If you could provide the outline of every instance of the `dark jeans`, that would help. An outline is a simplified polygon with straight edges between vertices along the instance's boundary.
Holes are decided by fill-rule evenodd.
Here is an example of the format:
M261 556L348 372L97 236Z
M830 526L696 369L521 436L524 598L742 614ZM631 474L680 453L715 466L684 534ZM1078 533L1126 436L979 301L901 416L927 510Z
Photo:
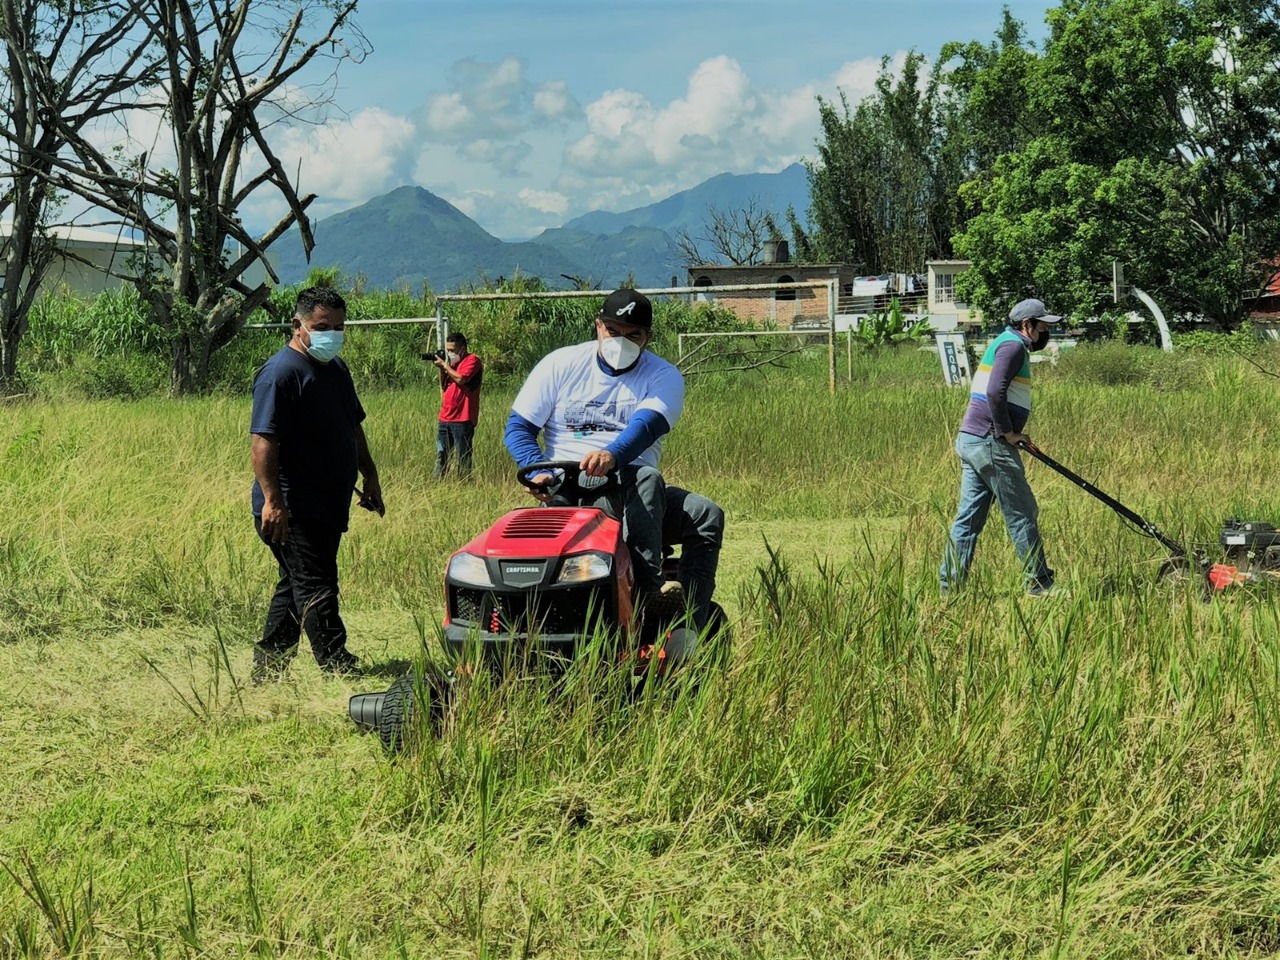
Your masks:
M467 477L471 473L473 444L475 425L467 422L449 422L439 421L438 425L437 438L437 453L434 476L443 477L447 471L450 449L457 449L458 477Z
M632 556L637 588L643 592L658 592L663 582L661 567L663 555L662 545L663 525L666 500L666 486L660 472L652 467L629 465L621 469L623 496L623 536ZM596 507L614 516L614 505L606 495L597 498L583 497L580 502L584 506ZM551 505L563 505L567 502L562 498L553 498Z
M674 486L666 486L662 541L668 545L680 545L680 565L679 580L684 588L686 600L692 608L695 625L699 630L705 627L709 618L724 530L724 512L716 503L705 497Z
M263 537L260 518L255 517L255 526L259 535L271 550L279 566L279 579L270 603L261 641L257 646L264 656L275 658L287 656L299 644L301 629L305 628L316 661L322 666L345 651L346 629L339 614L337 555L342 532L330 525L291 518L285 544L275 544Z

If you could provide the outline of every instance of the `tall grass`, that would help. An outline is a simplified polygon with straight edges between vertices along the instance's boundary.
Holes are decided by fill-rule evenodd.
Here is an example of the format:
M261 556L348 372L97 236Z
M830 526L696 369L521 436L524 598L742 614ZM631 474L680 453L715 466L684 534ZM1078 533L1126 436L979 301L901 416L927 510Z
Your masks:
M30 328L19 353L19 370L30 391L47 399L139 398L165 395L169 388L169 349L164 332L150 323L145 308L133 288L121 288L85 300L59 288L39 297L31 313ZM484 359L490 380L523 376L546 352L593 337L592 320L601 303L595 298L563 300L489 301L449 301L447 315L451 329L463 332ZM437 372L419 356L436 343L427 344L428 326L363 327L344 350L344 358L365 388L434 385ZM259 365L288 338L281 330L242 330L212 355L206 392L234 396L245 394ZM435 318L439 309L435 295L426 286L419 292L366 290L358 283L346 295L350 320ZM676 333L744 329L744 325L729 312L707 304L692 306L682 301L662 300L656 305L656 347L674 355ZM249 323L275 323L290 316L299 285L274 290L269 308L255 312ZM539 281L517 278L472 291L476 293L517 293L542 291ZM339 283L332 271L316 270L308 283Z
M330 680L300 658L283 684L243 685L274 569L249 522L246 398L34 403L6 408L0 424L0 548L0 767L0 957L843 956L1268 956L1280 948L1275 743L1280 731L1280 606L1264 591L1203 603L1193 587L1155 582L1161 551L1065 481L1032 464L1050 558L1071 596L1029 601L997 519L984 536L970 590L944 603L935 580L959 475L949 446L965 397L940 385L936 356L892 353L858 358L852 381L828 396L821 355L763 377L698 380L663 460L668 478L718 498L730 515L719 594L734 621L732 656L632 695L624 675L587 656L560 685L539 677L464 677L443 723L394 760L344 718L349 693L383 687L409 663L435 656L443 558L505 509L523 503L498 442L511 384L485 392L473 482L431 481L436 392L421 386L365 391L369 438L383 474L388 516L356 514L340 560L351 645L376 673L353 681ZM1186 384L1140 377L1106 387L1088 378L1088 353L1038 376L1033 436L1052 454L1175 534L1209 544L1223 515L1280 518L1280 500L1268 482L1280 429L1280 401L1263 375L1228 358L1189 359Z

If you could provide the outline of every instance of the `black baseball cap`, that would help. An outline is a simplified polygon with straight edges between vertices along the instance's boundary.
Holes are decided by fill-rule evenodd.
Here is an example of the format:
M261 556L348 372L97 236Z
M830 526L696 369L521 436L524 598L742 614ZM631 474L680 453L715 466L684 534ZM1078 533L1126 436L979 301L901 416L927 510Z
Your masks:
M653 312L651 303L644 295L631 288L622 288L606 296L598 319L610 320L646 329L652 329Z

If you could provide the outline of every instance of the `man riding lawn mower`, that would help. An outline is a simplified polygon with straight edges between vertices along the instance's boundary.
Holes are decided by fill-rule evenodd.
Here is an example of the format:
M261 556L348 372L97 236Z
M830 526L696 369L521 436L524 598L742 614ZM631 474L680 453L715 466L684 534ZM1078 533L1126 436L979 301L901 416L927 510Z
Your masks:
M537 462L520 469L517 477L527 486L544 473L552 474L553 504L512 510L450 557L445 574L445 611L442 639L450 670L429 672L419 691L430 703L418 701L412 671L399 679L385 692L352 696L348 714L361 728L377 732L388 748L402 744L419 709L437 717L446 705L455 679L481 663L494 670L529 669L565 670L590 638L604 632L615 646L617 660L640 676L666 672L688 662L703 643L722 649L728 640L724 610L711 599L723 533L723 513L713 501L676 487L667 487L663 575L681 588L648 596L643 611L637 610L632 557L622 535L620 503L623 492L617 471L597 483L572 462Z

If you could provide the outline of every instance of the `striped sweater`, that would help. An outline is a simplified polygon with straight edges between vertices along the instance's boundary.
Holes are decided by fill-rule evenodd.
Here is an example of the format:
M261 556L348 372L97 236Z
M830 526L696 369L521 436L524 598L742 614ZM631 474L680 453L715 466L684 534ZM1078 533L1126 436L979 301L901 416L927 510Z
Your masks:
M986 348L972 383L970 402L959 432L984 437L1023 431L1031 411L1031 366L1027 340L1010 326Z

